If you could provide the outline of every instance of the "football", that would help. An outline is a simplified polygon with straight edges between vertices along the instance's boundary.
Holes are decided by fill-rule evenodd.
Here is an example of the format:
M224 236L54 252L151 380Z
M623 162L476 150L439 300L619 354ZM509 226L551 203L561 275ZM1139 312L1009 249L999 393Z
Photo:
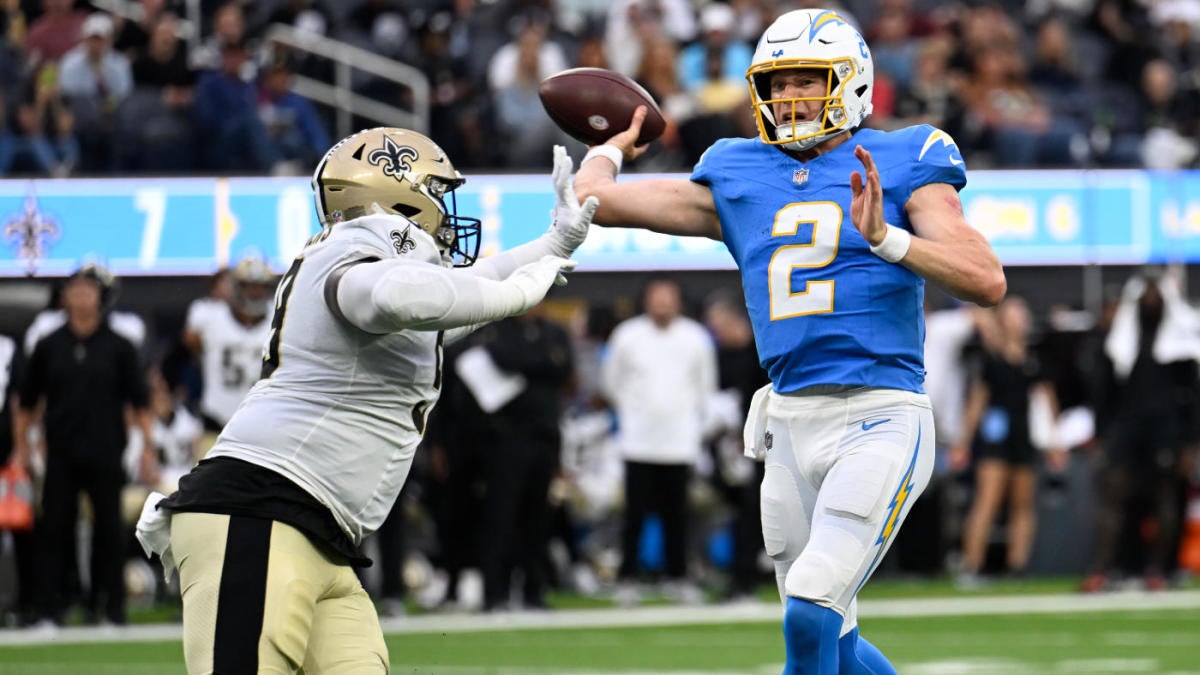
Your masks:
M598 145L628 127L638 105L645 105L648 109L637 144L642 145L659 137L665 129L666 122L660 109L651 96L643 87L624 75L603 68L583 67L562 71L543 80L539 88L540 99L549 116L562 130L587 145Z

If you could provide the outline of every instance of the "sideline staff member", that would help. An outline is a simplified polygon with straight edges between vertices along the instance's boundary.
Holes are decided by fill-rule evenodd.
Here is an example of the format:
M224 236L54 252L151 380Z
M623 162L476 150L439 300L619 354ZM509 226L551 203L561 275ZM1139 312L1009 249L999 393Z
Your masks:
M87 600L88 614L118 624L125 623L125 596L122 569L125 539L121 531L120 496L125 480L121 461L126 442L125 405L132 405L144 438L152 438L145 383L134 345L111 330L104 318L113 296L113 276L99 265L85 265L68 278L62 294L68 322L37 343L21 386L16 441L19 460L29 461L27 430L41 402L45 400L45 476L41 517L37 524L39 544L37 567L41 584L40 601L42 619L61 624L67 598L60 597L63 566L70 559L80 490L87 492L94 514L91 586ZM156 466L151 443L142 457L142 478L149 479Z

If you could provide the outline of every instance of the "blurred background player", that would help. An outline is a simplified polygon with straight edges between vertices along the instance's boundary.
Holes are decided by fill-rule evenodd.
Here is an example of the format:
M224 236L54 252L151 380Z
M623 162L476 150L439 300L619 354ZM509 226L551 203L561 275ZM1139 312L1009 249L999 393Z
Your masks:
M228 301L195 302L189 309L183 339L188 348L201 358L203 386L199 409L206 431L219 432L257 379L262 366L263 351L271 325L270 319L275 277L266 261L260 257L250 256L239 261L230 272L231 287Z

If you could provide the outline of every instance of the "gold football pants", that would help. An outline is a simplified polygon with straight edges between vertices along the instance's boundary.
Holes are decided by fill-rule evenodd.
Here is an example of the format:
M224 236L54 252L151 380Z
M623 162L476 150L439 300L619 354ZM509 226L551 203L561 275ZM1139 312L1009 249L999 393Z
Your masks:
M388 672L388 655L374 606L351 567L334 563L300 531L280 522L246 517L184 512L172 516L170 538L180 577L184 618L184 654L189 674L241 675L255 673L359 674Z

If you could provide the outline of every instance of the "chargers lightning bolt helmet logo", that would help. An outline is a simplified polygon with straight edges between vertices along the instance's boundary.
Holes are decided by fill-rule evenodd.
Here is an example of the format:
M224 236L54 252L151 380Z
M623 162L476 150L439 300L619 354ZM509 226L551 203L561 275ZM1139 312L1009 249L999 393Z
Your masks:
M811 43L815 39L818 32L827 25L847 25L845 21L838 15L831 11L825 11L813 19L808 36L808 42Z

